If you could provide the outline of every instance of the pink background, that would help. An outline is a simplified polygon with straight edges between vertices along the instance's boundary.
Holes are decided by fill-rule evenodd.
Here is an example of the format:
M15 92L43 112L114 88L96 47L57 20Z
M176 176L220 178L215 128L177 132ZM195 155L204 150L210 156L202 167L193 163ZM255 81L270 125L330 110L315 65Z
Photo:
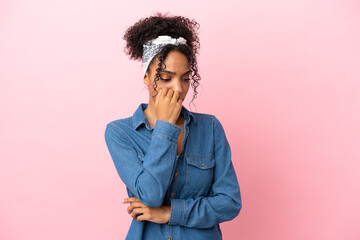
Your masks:
M0 128L0 240L19 240L102 239L111 240L124 239L132 219L120 201L127 196L125 186L119 178L105 144L104 131L107 123L116 119L131 116L140 103L148 101L148 93L141 79L141 63L129 60L123 51L124 43L122 39L125 29L143 17L149 16L155 11L166 11L196 19L200 24L200 41L199 70L202 78L195 108L188 105L194 92L190 91L184 104L189 110L216 115L223 124L232 149L232 160L235 165L243 199L243 208L238 217L220 225L225 239L268 240L339 239L360 240L360 176L359 172L360 162L360 2L353 0L312 0L180 1L166 1L24 0L2 0L0 4L0 80L1 121Z

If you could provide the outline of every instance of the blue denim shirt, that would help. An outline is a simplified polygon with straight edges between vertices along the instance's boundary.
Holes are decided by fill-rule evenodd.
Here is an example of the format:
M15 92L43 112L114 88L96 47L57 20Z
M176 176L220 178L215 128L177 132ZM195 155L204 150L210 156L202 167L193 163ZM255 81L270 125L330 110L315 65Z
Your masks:
M216 240L223 239L219 223L234 219L239 213L242 207L240 190L236 174L231 159L231 150L221 123L214 115L194 112L187 110L183 105L181 110L185 119L184 126L184 142L181 154L177 157L176 153L178 137L181 132L181 128L167 121L157 120L154 128L150 125L144 113L148 103L141 103L131 117L115 120L107 124L105 132L105 141L117 171L121 179L125 183L127 191L129 197L137 197L141 202L150 207L158 207L162 205L171 206L170 221L164 225L148 221L138 221L133 219L125 240L159 240L163 239L182 240L188 239L203 240Z

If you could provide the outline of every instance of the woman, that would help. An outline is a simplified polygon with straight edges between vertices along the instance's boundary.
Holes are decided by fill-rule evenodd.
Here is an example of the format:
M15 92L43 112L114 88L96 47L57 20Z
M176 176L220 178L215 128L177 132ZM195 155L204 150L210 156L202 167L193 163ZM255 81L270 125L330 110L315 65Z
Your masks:
M128 28L124 36L127 52L132 59L143 60L143 79L149 90L149 102L140 104L131 117L115 120L107 124L105 132L105 140L119 176L125 184L129 198L124 199L123 204L130 203L127 209L133 218L126 239L182 239L208 240L223 239L219 223L233 219L238 215L242 206L239 186L231 159L231 150L221 123L214 115L189 111L182 105L191 84L195 94L200 78L197 71L196 55L200 46L197 34L198 22L179 16L167 16L157 12L154 16L142 19L132 26Z

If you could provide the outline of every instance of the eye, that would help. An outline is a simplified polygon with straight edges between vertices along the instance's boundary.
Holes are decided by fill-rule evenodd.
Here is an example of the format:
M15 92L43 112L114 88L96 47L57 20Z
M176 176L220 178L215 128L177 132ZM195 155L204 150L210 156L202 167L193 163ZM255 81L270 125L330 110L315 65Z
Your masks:
M165 79L160 76L160 79L166 82L172 79Z
M186 81L189 81L191 79L189 78L185 79L182 80Z

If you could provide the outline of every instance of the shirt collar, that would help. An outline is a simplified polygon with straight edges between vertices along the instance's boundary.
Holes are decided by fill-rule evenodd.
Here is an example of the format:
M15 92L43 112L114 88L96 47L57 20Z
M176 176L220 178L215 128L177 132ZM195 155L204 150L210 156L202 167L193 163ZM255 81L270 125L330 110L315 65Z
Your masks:
M148 104L149 103L140 103L140 104L136 110L135 111L132 117L133 123L133 127L135 130L143 123L145 124L146 128L150 130L151 129L153 128L149 123L144 113L144 110L147 108ZM182 107L182 113L185 119L185 125L186 125L190 122L191 118L195 124L197 122L193 113L183 106Z

